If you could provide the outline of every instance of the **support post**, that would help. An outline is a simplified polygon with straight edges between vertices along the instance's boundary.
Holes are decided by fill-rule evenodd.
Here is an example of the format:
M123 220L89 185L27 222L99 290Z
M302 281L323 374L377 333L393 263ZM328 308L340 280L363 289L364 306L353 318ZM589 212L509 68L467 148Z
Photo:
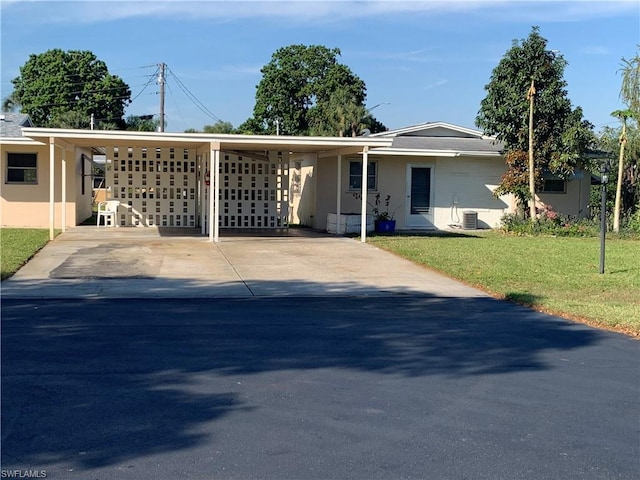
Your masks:
M341 185L342 179L341 181L342 165L342 155L338 153L337 162L337 184L336 207L336 213L337 217L336 222L336 235L340 234L339 230L340 226L341 206Z
M208 210L208 227L209 241L212 242L214 241L214 228L213 226L214 222L213 218L214 212L214 201L213 186L210 181L208 188L209 195ZM210 152L208 166L210 177L211 179L211 173L213 172L215 151L212 145Z
M368 146L365 146L363 150L362 161L362 179L361 184L362 188L361 193L361 243L366 243L367 225L367 206L368 184Z
M55 225L55 181L54 183L55 175L55 141L54 137L50 137L49 140L49 189L49 240L53 240L55 237L55 231L54 233Z
M61 169L61 229L63 233L66 232L66 182L66 171L67 167L66 156L67 152L66 148L62 150ZM84 181L84 179L81 180Z
M206 190L205 180L206 168L206 161L203 157L205 156L200 154L198 159L199 183L199 206L200 218L201 234L204 235L206 234L205 226L206 212L205 194Z
M214 200L214 210L213 214L214 224L214 242L217 243L219 242L219 216L220 204L219 200L220 192L220 152L219 147L215 150L214 163L214 168L212 177L213 177L212 181L214 182L214 192L213 196Z

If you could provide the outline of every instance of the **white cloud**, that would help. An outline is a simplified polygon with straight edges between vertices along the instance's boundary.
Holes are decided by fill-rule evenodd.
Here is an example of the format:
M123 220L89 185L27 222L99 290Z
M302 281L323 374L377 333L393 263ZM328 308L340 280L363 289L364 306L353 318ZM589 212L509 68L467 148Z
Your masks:
M611 52L609 48L602 46L588 46L581 49L581 53L588 55L607 55Z
M421 88L424 90L430 90L445 85L449 83L449 80L445 79L441 79L426 85Z
M194 19L207 19L221 21L251 18L270 18L276 20L309 20L330 22L349 19L398 14L455 14L463 12L475 12L486 21L503 22L518 20L531 22L546 21L575 21L630 12L639 12L638 2L633 0L603 1L552 0L534 1L508 0L452 0L446 1L424 0L420 1L366 0L291 0L287 1L257 0L252 1L240 0L72 0L66 1L2 0L2 7L5 12L19 12L41 22L70 24L100 22L130 18L162 18L179 20Z

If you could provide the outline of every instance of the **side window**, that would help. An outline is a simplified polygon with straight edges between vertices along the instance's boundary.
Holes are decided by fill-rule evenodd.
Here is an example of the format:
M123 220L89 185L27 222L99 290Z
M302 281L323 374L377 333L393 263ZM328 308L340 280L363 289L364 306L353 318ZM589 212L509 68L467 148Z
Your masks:
M350 161L349 168L349 191L359 191L362 187L362 161ZM375 191L377 188L377 166L376 162L368 162L368 184L367 186L369 191Z
M7 153L6 183L21 184L37 184L37 154L33 153Z
M562 194L566 193L566 181L561 179L545 179L543 188L541 193L558 193Z

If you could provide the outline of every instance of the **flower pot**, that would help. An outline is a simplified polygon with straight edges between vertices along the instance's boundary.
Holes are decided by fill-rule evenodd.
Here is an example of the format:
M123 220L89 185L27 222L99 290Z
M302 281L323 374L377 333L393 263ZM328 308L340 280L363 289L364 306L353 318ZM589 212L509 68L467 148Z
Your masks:
M396 220L375 220L375 231L378 233L395 233Z

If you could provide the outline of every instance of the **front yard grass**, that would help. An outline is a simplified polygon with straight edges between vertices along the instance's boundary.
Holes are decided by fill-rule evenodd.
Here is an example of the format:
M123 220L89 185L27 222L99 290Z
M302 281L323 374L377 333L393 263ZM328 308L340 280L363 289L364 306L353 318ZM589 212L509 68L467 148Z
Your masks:
M41 229L2 228L0 231L0 248L1 280L4 280L12 275L41 249L49 240L49 229Z
M520 237L491 232L469 234L412 236L399 234L394 236L369 236L370 243L481 289L497 297L511 300L544 311L597 326L640 336L640 241L608 237L606 244L605 274L599 274L599 239L567 237Z

